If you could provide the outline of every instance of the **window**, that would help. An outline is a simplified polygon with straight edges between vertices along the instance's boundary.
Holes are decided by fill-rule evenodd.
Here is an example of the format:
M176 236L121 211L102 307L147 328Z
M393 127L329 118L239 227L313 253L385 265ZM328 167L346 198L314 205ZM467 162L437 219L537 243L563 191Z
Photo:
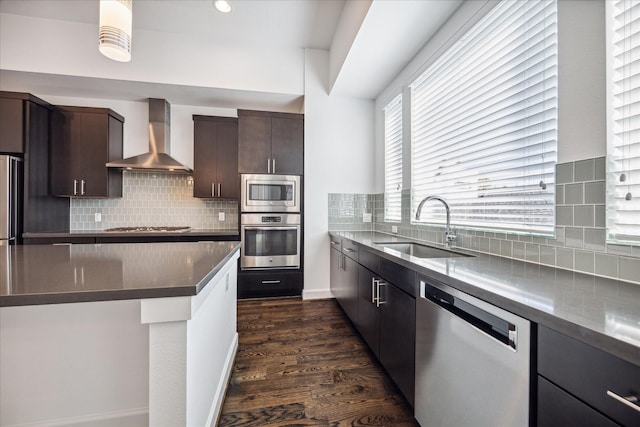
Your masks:
M402 180L402 142L403 137L402 120L402 95L400 94L384 107L385 162L385 166L384 221L401 221L401 202Z
M555 1L507 1L499 3L433 63L410 85L411 95L412 219L420 201L427 195L438 195L446 199L451 208L451 221L454 226L553 235L555 222L555 166L557 155L557 16ZM444 223L445 212L439 204L425 204L419 222Z
M607 157L607 241L613 243L640 244L640 2L625 0L607 1L608 62L607 114L608 128Z

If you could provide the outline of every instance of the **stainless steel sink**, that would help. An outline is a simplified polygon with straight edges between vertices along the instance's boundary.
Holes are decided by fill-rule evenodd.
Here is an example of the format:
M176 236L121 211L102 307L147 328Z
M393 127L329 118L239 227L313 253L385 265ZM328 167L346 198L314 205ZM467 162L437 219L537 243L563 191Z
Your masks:
M469 257L470 255L437 248L412 242L376 242L376 244L386 249L388 249L419 258L438 258L461 257Z

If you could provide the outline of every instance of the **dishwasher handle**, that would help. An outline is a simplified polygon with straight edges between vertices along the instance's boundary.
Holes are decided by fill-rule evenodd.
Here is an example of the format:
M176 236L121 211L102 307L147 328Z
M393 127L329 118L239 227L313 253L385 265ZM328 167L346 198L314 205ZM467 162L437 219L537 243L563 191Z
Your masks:
M514 350L517 350L517 326L499 317L469 303L425 282L421 282L421 297L430 301L446 310L470 324L482 332Z

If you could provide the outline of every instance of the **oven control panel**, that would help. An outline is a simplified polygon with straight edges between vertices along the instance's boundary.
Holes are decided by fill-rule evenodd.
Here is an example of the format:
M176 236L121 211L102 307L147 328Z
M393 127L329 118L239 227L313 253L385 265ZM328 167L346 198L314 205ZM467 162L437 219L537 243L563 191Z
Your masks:
M261 218L261 222L264 223L281 223L282 221L282 217L280 216L262 216Z

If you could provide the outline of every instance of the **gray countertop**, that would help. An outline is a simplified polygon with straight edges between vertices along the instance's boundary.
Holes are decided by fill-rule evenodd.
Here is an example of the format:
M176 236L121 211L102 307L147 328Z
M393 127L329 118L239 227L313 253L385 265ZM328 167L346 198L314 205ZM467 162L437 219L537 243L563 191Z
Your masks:
M126 243L122 244L0 246L0 306L33 305L46 304L196 295L228 260L239 250L240 243L235 241L223 242Z
M477 252L461 251L475 256L466 257L421 259L382 247L375 242L411 241L411 239L374 232L329 232L334 236L348 239L378 255L415 271L421 276L441 282L535 322L549 327L640 366L640 285L491 255Z

